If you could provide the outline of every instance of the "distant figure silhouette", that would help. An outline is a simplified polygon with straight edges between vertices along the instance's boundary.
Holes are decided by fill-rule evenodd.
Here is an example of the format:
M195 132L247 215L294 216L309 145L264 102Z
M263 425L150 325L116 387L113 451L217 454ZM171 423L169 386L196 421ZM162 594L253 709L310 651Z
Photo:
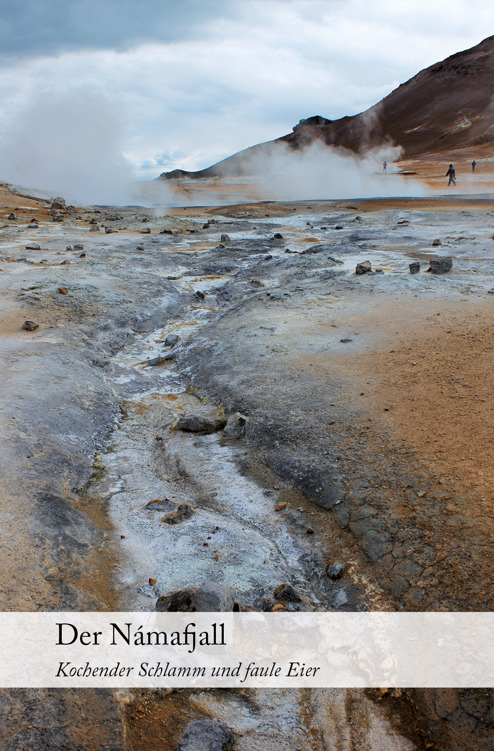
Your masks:
M472 165L472 172L475 172L476 165L476 161L475 158L472 162L471 167Z
M387 166L387 161L384 161L383 164L383 172L386 172Z
M452 163L450 165L445 177L449 177L448 187L452 182L455 186L456 184L456 178L455 169Z

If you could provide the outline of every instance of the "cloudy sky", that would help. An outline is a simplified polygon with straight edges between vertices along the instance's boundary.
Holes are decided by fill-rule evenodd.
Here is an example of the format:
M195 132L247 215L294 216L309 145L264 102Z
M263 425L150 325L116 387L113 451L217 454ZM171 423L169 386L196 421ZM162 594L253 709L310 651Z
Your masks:
M317 114L333 119L366 109L423 68L494 33L494 3L481 0L218 0L0 0L0 179L12 179L3 171L39 163L49 170L48 158L70 171L93 158L106 168L126 170L131 165L134 175L146 180L172 168L200 169L247 146L286 134L300 119Z

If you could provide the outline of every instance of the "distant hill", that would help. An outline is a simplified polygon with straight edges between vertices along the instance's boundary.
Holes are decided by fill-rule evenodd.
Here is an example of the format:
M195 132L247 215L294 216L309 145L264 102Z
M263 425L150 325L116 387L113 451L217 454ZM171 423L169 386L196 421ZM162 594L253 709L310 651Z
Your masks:
M253 156L261 156L272 144L283 143L294 149L301 149L317 140L361 154L372 148L389 143L401 146L406 158L445 153L472 147L483 149L494 142L494 35L469 50L459 52L423 70L365 112L333 121L320 116L314 116L299 122L291 133L273 141L248 148L206 169L194 172L179 170L161 174L158 179L170 179L183 176L195 178L219 176L241 176L248 173L247 165Z

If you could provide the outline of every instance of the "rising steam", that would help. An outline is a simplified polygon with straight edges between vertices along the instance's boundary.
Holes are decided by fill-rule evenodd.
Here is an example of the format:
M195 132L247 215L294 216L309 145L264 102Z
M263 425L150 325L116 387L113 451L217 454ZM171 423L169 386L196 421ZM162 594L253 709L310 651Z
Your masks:
M121 118L117 108L103 97L86 90L62 94L48 93L31 101L27 108L17 114L4 126L0 151L1 176L3 180L65 197L67 201L75 203L128 203L131 197L129 184L133 177L131 166L122 155L121 144Z
M241 201L326 199L418 195L426 191L420 183L408 181L396 174L382 174L382 164L385 158L390 166L400 155L399 148L390 146L371 150L363 158L345 150L327 146L318 140L303 149L295 150L281 142L256 147L234 157L243 177L233 178L227 175L216 179L169 181L136 184L131 164L123 157L122 140L122 118L119 109L109 100L85 89L63 94L46 94L33 100L25 110L18 113L4 126L0 151L1 178L9 182L41 190L51 195L63 195L68 202L83 204L127 204L136 202L159 206L215 204L220 205Z
M370 150L362 157L344 149L326 145L319 140L302 149L295 150L282 142L267 144L242 152L226 162L218 177L195 179L189 177L172 180L161 180L147 185L144 192L145 200L157 204L167 204L171 201L176 205L222 205L235 202L269 200L294 200L338 199L425 195L428 189L423 183L400 176L393 164L401 157L401 148L390 145ZM383 173L384 159L388 165L387 173ZM174 197L170 199L170 188L175 191ZM236 173L234 177L228 171Z

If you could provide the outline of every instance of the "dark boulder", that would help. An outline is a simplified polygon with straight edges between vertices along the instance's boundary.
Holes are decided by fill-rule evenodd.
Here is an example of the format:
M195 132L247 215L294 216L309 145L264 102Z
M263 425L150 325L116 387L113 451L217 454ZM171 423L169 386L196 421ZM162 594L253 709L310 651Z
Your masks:
M224 586L213 582L209 582L199 587L195 587L179 590L169 595L160 596L156 604L156 610L159 612L230 612L237 609L233 593L231 590Z
M214 719L207 719L190 723L187 727L177 748L177 751L230 751L234 745L234 736L232 730L227 726Z
M29 320L27 320L22 324L22 329L28 331L34 331L39 328L39 324Z
M427 271L433 274L442 274L447 273L451 270L453 265L453 261L452 257L438 257L440 258L430 259L430 267Z
M369 261L365 261L361 263L357 263L355 273L358 275L362 275L366 273L369 273L372 269L371 262Z
M226 419L208 416L192 415L188 415L180 418L176 426L180 430L188 432L206 434L218 431L224 428L226 424Z

